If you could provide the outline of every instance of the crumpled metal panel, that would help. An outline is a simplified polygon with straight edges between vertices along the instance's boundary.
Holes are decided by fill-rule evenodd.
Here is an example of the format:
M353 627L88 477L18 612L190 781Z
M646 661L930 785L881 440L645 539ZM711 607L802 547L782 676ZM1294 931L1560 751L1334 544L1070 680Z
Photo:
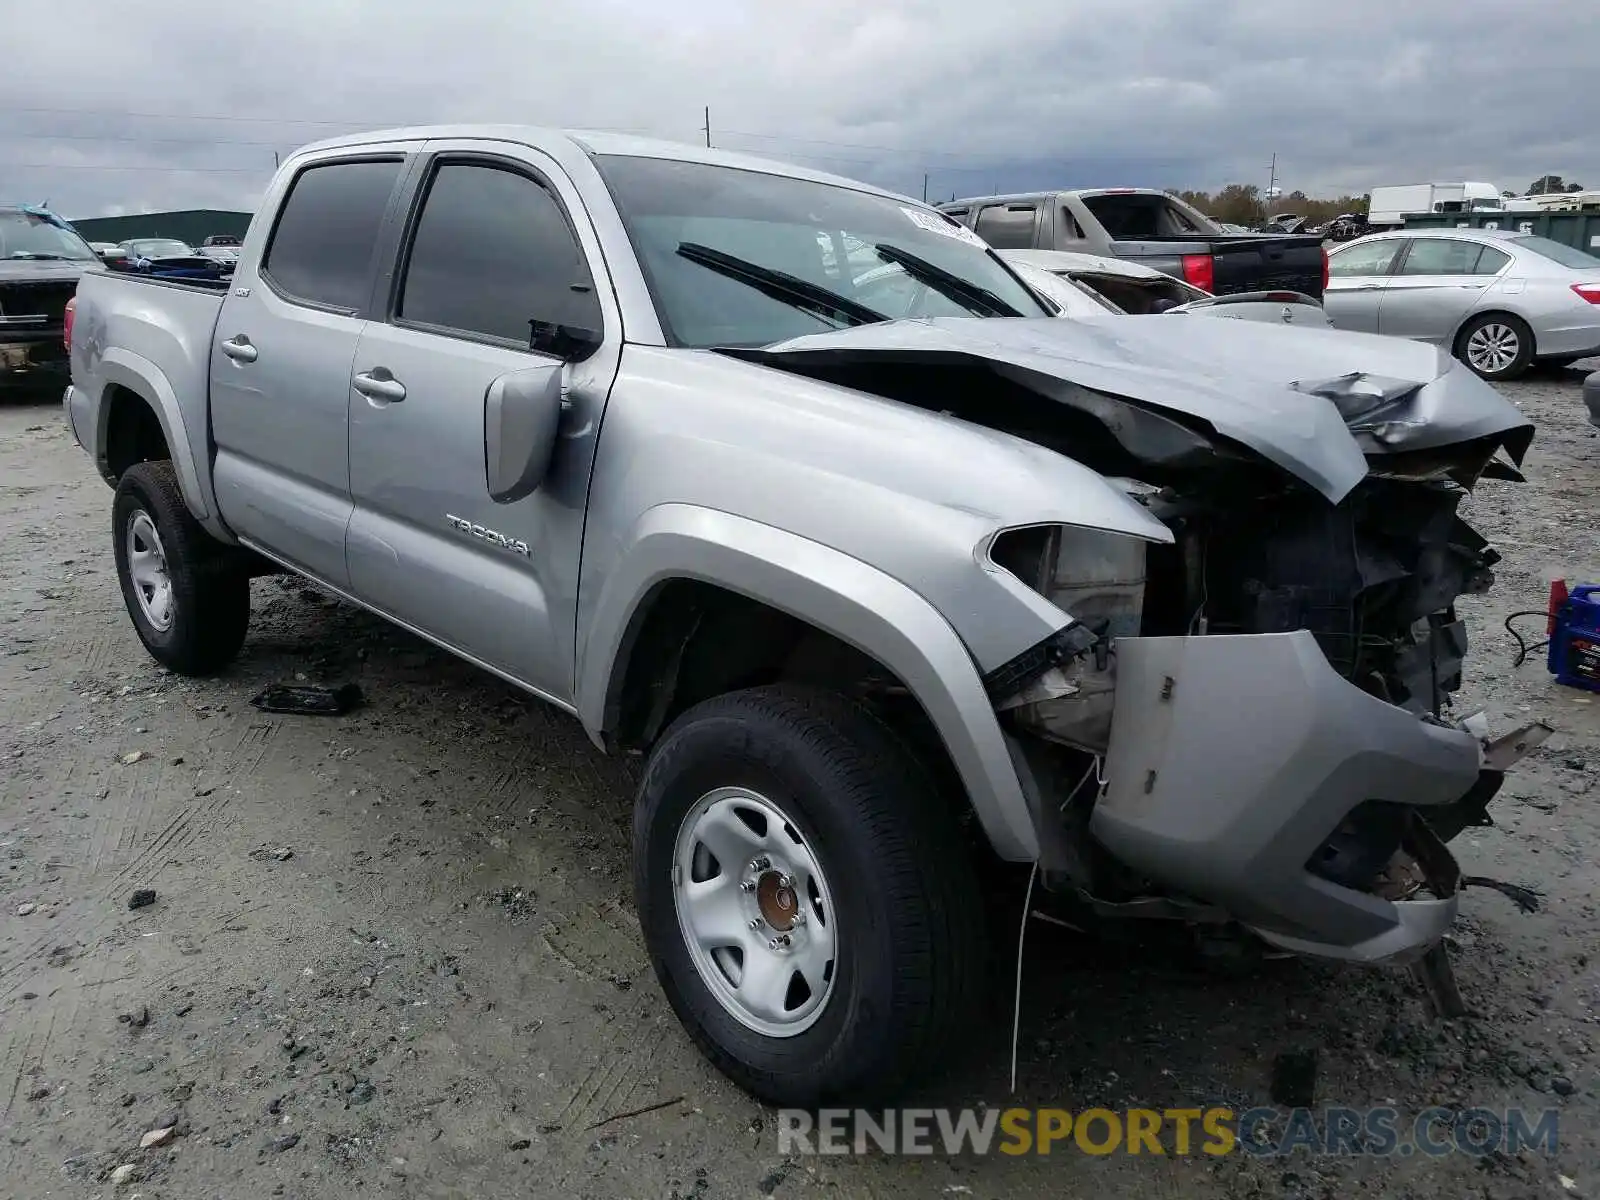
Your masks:
M1532 438L1532 423L1494 389L1435 346L1403 339L1322 329L1300 329L1245 322L1201 322L1169 317L1108 317L1082 320L937 318L868 325L801 337L738 355L759 362L802 370L808 361L823 365L956 362L979 363L1051 400L1072 405L1078 388L1203 422L1219 436L1241 444L1301 479L1336 504L1368 474L1368 455L1427 450L1493 438L1519 464Z

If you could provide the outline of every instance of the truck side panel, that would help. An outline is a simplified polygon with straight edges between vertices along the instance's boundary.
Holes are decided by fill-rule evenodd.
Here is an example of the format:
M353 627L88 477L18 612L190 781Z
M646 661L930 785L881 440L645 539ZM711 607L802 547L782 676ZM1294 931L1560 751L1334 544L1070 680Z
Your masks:
M208 447L207 383L212 338L224 298L220 291L113 273L87 275L78 287L72 354L73 386L67 398L74 431L109 481L113 472L112 417L118 406L136 397L153 411L169 448L186 504L208 530L222 539L231 540L218 515Z

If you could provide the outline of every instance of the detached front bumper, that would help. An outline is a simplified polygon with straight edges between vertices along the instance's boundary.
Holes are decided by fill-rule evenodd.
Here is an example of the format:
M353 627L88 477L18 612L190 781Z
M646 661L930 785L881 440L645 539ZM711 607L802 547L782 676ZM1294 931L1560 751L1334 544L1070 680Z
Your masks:
M1430 836L1431 875L1449 877L1436 898L1393 900L1330 881L1307 867L1353 810L1369 801L1424 807L1452 805L1475 787L1485 764L1482 745L1468 730L1432 724L1359 690L1332 669L1309 631L1297 633L1118 639L1115 707L1105 769L1109 785L1091 815L1091 832L1118 859L1169 888L1218 905L1270 942L1301 953L1368 963L1411 961L1438 942L1456 915L1455 866L1444 847Z

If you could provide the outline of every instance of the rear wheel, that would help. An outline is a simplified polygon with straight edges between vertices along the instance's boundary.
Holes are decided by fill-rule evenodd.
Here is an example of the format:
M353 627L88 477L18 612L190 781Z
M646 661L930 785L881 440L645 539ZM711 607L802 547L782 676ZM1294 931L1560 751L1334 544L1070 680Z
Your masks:
M150 654L169 669L185 675L210 675L226 667L237 655L247 631L249 616L249 577L238 558L197 524L184 503L170 460L135 463L119 479L113 504L114 554L125 603L139 637Z
M836 694L797 688L765 687L724 695L689 710L656 743L640 787L635 820L635 879L641 922L657 977L681 1022L713 1064L753 1095L774 1104L800 1106L889 1095L941 1059L975 1003L982 976L982 907L957 824L918 761L873 716Z
M1521 319L1509 314L1489 313L1473 318L1462 329L1457 339L1456 354L1480 377L1497 382L1516 378L1526 371L1532 359L1535 342L1530 328Z

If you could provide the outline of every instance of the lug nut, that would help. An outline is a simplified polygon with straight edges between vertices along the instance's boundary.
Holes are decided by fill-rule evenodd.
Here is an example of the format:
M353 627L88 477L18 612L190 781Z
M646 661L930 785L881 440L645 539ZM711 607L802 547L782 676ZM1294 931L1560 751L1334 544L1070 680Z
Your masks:
M758 918L753 918L748 923L748 928L752 930L756 930L760 928L763 922Z
M747 879L740 882L740 890L747 893L755 891L757 886L756 880Z
M785 873L778 876L778 886L785 888L793 887L794 880L791 875Z
M797 910L793 918L793 925L797 927L806 924L806 913L802 910Z
M779 947L778 939L774 938L769 940L768 945L768 950L776 951Z
M749 865L749 869L753 872L759 872L764 871L770 867L770 861L766 856L754 858Z

